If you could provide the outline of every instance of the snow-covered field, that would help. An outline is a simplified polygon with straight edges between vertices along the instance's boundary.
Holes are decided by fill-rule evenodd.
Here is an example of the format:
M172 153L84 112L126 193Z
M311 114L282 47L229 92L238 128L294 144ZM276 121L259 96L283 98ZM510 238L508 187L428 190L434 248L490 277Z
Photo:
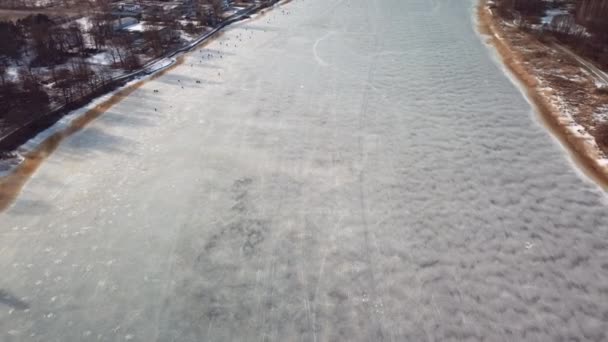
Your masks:
M229 28L219 39L188 55L182 65L147 83L82 131L67 139L33 176L13 206L0 215L0 341L293 341L513 340L604 340L608 329L608 202L604 193L577 172L564 152L539 123L524 98L499 69L473 30L471 7L458 0L295 0L279 9Z

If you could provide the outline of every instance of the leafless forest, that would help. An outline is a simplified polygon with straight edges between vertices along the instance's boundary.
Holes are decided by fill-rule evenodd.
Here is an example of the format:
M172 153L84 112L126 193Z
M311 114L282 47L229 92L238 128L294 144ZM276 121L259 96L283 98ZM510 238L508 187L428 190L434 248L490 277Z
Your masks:
M138 69L146 62L184 45L217 25L231 14L252 5L255 1L243 1L236 3L225 0L121 1L99 0L2 0L0 6L0 58L0 134L36 117L59 105L72 103L93 94L111 83L113 77Z
M533 30L544 38L557 38L563 43L567 44L586 57L593 60L605 68L608 67L608 0L563 0L559 1L527 0L498 0L495 5L501 15L510 18L516 18L518 23L524 28Z

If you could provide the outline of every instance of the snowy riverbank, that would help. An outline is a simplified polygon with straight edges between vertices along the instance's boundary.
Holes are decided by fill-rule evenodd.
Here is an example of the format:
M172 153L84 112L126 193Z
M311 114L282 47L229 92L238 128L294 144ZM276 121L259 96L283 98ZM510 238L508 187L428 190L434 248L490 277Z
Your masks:
M596 80L574 63L570 62L570 58L561 51L544 44L519 29L500 20L486 5L486 0L480 0L477 11L479 30L498 53L508 72L514 76L519 86L523 87L528 98L536 108L545 124L569 151L573 159L582 170L604 188L608 190L608 154L602 150L591 133L595 128L597 122L594 118L608 96L597 90Z
M110 100L117 94L121 93L138 83L176 64L178 57L195 49L201 44L211 39L224 29L233 24L253 17L258 12L275 5L282 1L275 1L267 4L258 4L251 7L235 11L221 24L199 37L193 39L187 45L169 53L165 56L149 61L140 69L114 78L114 82L128 81L116 89L95 98L88 103L77 109L71 111L64 115L50 127L37 131L25 126L36 126L36 121L45 119L44 117L36 118L30 123L13 131L3 134L0 139L7 138L12 135L24 135L32 137L9 153L5 153L0 159L0 178L9 175L26 159L28 154L35 153L45 141L72 126L74 121L80 120L89 113ZM3 181L0 179L0 188Z

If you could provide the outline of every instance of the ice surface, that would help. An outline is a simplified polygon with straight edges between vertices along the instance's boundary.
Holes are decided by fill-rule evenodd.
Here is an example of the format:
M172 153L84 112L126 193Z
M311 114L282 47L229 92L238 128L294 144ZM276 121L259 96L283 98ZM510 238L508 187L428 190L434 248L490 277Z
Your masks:
M530 106L496 64L472 28L472 2L413 0L295 0L279 9L229 29L216 41L188 55L182 65L145 84L82 131L67 139L37 171L12 207L0 215L0 341L294 341L380 341L469 340L504 341L605 340L608 329L608 200L595 185L579 176L568 161L568 157L530 113Z

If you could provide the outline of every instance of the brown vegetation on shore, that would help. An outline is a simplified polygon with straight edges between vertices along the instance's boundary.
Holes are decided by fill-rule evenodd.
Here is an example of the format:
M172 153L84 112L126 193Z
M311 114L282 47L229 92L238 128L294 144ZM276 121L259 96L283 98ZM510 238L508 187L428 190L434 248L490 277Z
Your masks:
M598 161L607 156L588 138L572 129L572 124L579 124L589 131L596 133L591 120L581 119L589 116L599 103L608 103L608 97L597 91L591 78L585 74L567 57L544 44L535 37L516 28L508 26L492 15L486 6L486 0L480 0L478 7L479 31L489 37L489 41L497 51L506 67L523 85L529 98L534 104L544 123L569 151L572 157L586 174L593 179L604 189L608 191L608 165L603 165ZM570 120L561 111L576 108ZM565 101L566 103L555 103L557 99Z

